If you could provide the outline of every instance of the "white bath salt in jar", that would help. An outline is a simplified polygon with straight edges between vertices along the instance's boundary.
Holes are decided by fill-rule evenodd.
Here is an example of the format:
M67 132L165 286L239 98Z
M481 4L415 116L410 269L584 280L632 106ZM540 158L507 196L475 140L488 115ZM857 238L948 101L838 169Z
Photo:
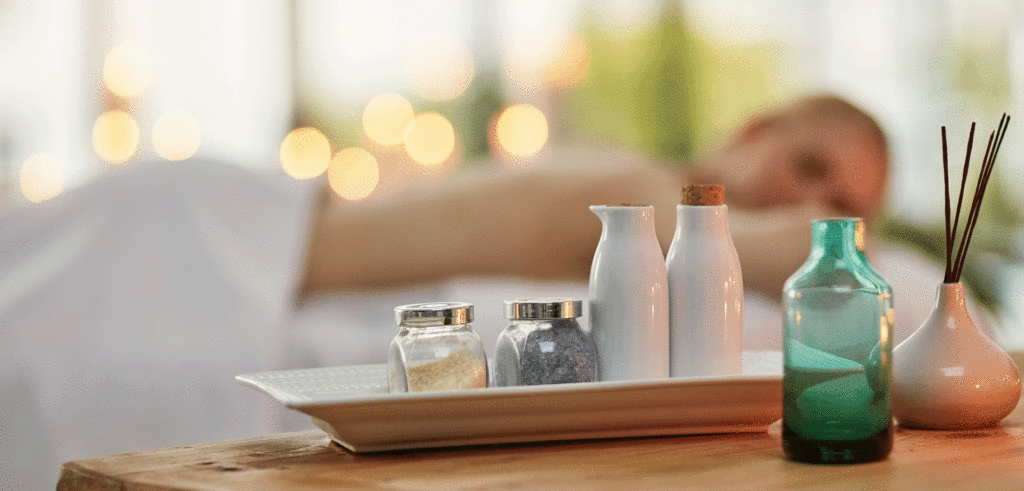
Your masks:
M404 305L395 308L395 317L400 330L392 342L389 350L388 373L389 391L393 393L409 392L457 390L487 387L488 377L486 356L481 340L470 324L473 320L473 304L461 302L441 302Z

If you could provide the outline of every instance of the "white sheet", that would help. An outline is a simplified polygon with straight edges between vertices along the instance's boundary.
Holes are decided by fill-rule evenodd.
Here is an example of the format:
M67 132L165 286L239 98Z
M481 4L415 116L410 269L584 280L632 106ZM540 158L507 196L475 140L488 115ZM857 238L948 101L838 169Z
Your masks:
M61 462L103 455L257 435L270 430L265 398L241 389L232 381L235 374L278 368L282 354L284 329L294 312L293 294L303 261L314 186L278 176L261 175L226 165L188 161L146 165L114 171L95 183L41 204L6 204L0 220L0 489L53 489Z

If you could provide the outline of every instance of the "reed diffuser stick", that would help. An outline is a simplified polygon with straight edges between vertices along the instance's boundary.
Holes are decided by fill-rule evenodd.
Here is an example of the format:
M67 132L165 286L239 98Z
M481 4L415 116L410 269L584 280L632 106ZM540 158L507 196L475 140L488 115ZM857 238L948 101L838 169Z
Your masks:
M950 212L949 181L948 158L946 127L942 125L941 129L944 178L945 193L945 237L946 265L944 275L944 282L948 282L951 274L950 268L952 244L951 242L952 238L950 226Z
M965 187L970 165L970 158L973 146L976 123L972 123L967 146L967 155L965 159L965 163L963 168L961 184L954 220L952 227L951 246L955 246L955 242L959 223ZM963 244L961 237L961 248ZM947 227L949 226L947 222Z
M987 179L986 172L991 152L994 132L989 139L979 175L976 185L966 225L960 239L961 240L959 249L956 254L955 260L953 264L953 274L958 278L957 271L959 268L961 257L965 251L966 239L968 235L968 230L973 230L972 225L976 223L975 215L979 213L980 209L979 193L983 194L983 184Z

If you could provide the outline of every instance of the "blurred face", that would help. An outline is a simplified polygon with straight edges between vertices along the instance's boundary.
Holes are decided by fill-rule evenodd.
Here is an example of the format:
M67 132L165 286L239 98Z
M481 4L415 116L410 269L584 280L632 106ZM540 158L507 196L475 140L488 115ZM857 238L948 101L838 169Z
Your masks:
M837 215L870 217L877 212L884 194L887 166L884 154L870 134L857 123L827 116L807 116L800 119L766 121L751 125L721 154L712 171L715 177L727 187L727 195L731 204L743 208L758 209L790 205L815 204L829 208Z

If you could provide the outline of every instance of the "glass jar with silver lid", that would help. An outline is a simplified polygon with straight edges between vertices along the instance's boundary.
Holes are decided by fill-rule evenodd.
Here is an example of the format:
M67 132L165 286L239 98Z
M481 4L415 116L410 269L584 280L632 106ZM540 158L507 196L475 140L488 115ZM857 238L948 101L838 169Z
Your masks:
M569 298L528 298L505 302L505 316L512 322L499 336L496 347L494 365L495 386L535 385L598 381L598 354L594 343L577 321L582 312L582 300Z
M395 308L395 317L400 330L391 343L388 360L389 392L409 392L482 388L487 386L488 378L486 356L481 340L470 324L473 320L473 304L461 302L441 302L404 305Z

